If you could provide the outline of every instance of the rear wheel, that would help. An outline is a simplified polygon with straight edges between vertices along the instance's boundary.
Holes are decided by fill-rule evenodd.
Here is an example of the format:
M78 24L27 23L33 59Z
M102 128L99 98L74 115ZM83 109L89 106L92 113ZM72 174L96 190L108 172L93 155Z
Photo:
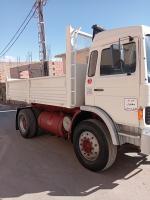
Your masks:
M117 153L117 147L113 145L111 138L107 129L100 121L93 119L89 120L86 120L81 122L75 129L73 138L74 148L77 157L81 164L85 167L93 171L97 171L102 170L108 168L114 163Z
M37 129L36 135L38 136L42 135L45 131L38 126L38 118L42 111L38 109L34 108L32 108L32 110L36 119Z
M22 137L26 138L30 138L35 136L37 132L37 126L38 128L35 116L33 112L30 108L26 108L28 109L23 109L19 111L17 121L18 119L17 123L18 121L18 126L20 133L22 136Z

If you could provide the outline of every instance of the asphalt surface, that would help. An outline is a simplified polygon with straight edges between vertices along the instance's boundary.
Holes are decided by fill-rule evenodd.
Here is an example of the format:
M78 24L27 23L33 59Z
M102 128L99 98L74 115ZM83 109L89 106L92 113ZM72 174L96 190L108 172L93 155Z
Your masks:
M20 136L18 131L15 130L15 108L8 106L4 106L0 105L0 199L43 200L55 199L56 200L88 199L93 200L128 200L126 199L146 200L150 199L150 157L144 157L136 153L132 153L134 149L127 147L120 148L116 162L111 169L100 173L96 173L89 171L80 165L74 154L73 147L71 143L60 138L58 138L49 134L42 135L33 139L25 139Z

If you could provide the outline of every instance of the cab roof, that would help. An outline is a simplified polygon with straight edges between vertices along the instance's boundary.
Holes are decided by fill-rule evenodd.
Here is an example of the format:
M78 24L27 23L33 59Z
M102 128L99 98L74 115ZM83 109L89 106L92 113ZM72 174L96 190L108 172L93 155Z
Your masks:
M107 30L101 32L96 34L94 38L93 43L94 46L100 42L101 44L105 43L103 44L114 42L119 40L119 38L122 38L130 36L134 37L137 36L143 36L147 34L150 34L150 28L149 26L139 25L137 26L132 26L120 28Z

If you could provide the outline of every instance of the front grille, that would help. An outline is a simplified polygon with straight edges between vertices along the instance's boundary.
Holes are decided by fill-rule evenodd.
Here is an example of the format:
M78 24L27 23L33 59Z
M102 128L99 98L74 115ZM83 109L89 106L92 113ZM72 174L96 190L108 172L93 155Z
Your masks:
M146 107L145 110L145 123L148 125L150 125L150 107Z

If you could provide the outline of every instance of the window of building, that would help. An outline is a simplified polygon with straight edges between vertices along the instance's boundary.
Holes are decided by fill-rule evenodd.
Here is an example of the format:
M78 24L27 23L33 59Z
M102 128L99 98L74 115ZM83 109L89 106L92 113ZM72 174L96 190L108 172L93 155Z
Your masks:
M88 75L90 77L94 76L95 74L97 62L98 55L98 51L95 50L91 52L89 64Z
M118 48L118 51L117 49L113 51L113 55L112 56L112 52L110 48L104 49L102 50L101 57L100 71L100 75L110 75L121 74L130 73L130 74L135 72L136 66L136 46L135 42L130 42L132 43L129 43L122 45L121 52Z

